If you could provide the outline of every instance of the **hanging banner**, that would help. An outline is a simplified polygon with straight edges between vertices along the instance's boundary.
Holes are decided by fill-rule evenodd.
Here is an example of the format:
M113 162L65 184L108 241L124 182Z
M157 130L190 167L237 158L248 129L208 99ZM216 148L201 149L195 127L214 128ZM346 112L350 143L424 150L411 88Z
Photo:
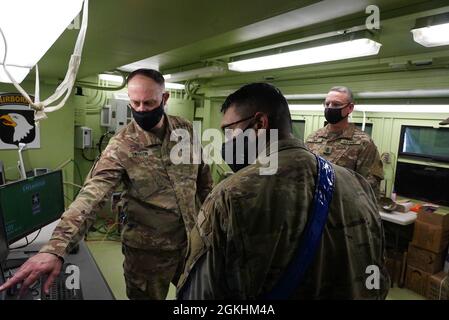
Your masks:
M35 148L40 148L40 135L39 128L35 126L34 115L34 111L29 108L26 100L22 95L15 93L0 93L0 150L9 149L17 149L20 142L26 144L26 149Z

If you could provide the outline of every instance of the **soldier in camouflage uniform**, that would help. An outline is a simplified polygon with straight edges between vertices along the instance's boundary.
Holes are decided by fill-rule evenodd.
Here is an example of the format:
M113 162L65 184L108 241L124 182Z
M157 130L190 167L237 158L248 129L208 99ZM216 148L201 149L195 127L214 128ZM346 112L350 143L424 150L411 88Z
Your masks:
M328 123L325 127L318 130L310 135L306 140L306 146L314 153L336 164L355 171L367 179L373 189L378 197L380 192L380 181L383 180L383 165L376 146L369 135L355 127L355 125L348 122L348 117L354 108L352 91L348 88L344 87L333 87L328 94L325 103L325 116Z
M243 87L227 98L222 107L223 115L222 126L227 128L229 123L238 123L232 129L243 129L248 126L254 129L278 129L279 139L277 143L272 141L269 149L271 153L278 153L278 171L273 175L259 175L259 169L263 165L258 161L245 167L216 186L206 199L199 213L197 223L189 239L189 250L185 268L178 284L178 299L255 299L270 291L280 278L289 263L297 253L311 209L315 190L317 163L315 156L305 147L303 142L293 137L291 127L291 119L286 100L278 90L268 84L251 84ZM334 164L336 184L327 222L315 255L302 283L291 299L385 299L389 286L389 277L384 267L384 241L382 224L376 206L375 196L367 181L358 174ZM379 267L379 288L370 290L365 285L368 275L366 270L371 264ZM253 118L245 122L239 121L255 113Z
M123 253L125 257L124 270L128 298L133 299L165 299L170 282L176 283L183 268L188 234L196 223L196 219L200 206L211 189L212 182L208 166L201 164L184 164L174 165L170 159L170 152L178 140L172 141L170 137L176 129L186 129L193 138L192 124L182 118L165 115L163 107L168 98L168 93L164 91L164 79L158 71L143 69L131 73L128 78L128 91L134 119L131 123L112 138L99 160L94 166L77 198L64 213L49 242L17 272L7 285L25 280L24 285L29 285L42 273L51 273L51 281L59 272L61 263L56 257L63 258L83 236L95 219L95 213L121 182L126 186L124 195L126 218L122 233ZM190 148L193 154L195 148Z

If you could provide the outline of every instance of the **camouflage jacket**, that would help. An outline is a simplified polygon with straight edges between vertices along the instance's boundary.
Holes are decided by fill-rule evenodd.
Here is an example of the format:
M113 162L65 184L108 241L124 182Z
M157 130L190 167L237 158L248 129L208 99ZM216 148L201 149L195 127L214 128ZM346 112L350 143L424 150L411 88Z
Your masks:
M351 123L340 135L334 136L329 132L329 125L316 131L309 136L306 140L306 146L314 153L321 156L330 161L338 165L355 171L367 179L378 197L380 190L380 181L384 179L383 169L383 165L378 151L376 146L372 140L367 134L355 127L355 125Z
M52 253L62 257L81 239L95 219L95 213L121 182L125 185L125 191L123 195L125 204L126 220L122 233L122 241L128 246L141 249L176 250L186 245L186 237L195 224L198 211L203 201L212 188L212 182L209 167L203 164L173 164L170 159L170 151L178 141L170 141L171 132L176 129L186 129L193 138L192 125L187 121L178 117L166 116L166 132L163 142L153 134L142 130L134 120L111 139L98 162L94 165L77 198L64 213L48 244L43 247L40 252ZM192 153L194 148L190 148Z
M239 171L216 186L206 199L199 213L196 227L191 232L185 269L178 284L178 297L182 299L254 299L270 291L280 278L289 263L297 252L311 209L314 193L317 165L315 156L306 149L302 141L295 139L279 140L278 151L278 169L275 175L259 175L260 163L253 164ZM382 223L376 206L375 195L366 180L353 171L335 165L336 183L327 223L315 256L301 284L293 298L320 299L385 299L389 286L389 277L384 267L384 240ZM365 284L368 275L365 270L371 265L379 266L379 289L368 290Z

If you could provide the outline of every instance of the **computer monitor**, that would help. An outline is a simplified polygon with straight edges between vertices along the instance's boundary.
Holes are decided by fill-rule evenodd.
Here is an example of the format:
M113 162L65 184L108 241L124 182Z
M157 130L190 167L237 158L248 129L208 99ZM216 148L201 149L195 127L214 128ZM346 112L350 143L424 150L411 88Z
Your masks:
M419 159L426 161L430 160L449 163L449 128L437 128L422 126L402 126L401 133L399 151L399 156L409 157Z
M444 206L449 206L449 169L440 167L410 163L401 162L397 162L395 182L395 190L398 195L414 199L433 203Z
M7 240L9 245L52 222L59 219L64 210L64 201L62 177L62 171L58 170L52 172L8 184L0 187L0 213L3 217L5 225Z

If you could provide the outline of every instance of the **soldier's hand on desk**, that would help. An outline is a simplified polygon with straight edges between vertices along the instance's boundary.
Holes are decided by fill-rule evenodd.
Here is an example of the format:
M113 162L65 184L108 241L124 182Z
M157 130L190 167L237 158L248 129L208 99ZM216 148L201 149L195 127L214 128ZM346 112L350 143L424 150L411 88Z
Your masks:
M45 293L48 293L50 287L55 278L57 277L60 272L62 265L62 260L55 255L48 253L39 253L26 261L14 275L5 284L0 287L0 291L5 290L19 283L22 283L19 294L20 296L27 291L30 286L38 280L42 275L49 275L44 285L44 289Z

